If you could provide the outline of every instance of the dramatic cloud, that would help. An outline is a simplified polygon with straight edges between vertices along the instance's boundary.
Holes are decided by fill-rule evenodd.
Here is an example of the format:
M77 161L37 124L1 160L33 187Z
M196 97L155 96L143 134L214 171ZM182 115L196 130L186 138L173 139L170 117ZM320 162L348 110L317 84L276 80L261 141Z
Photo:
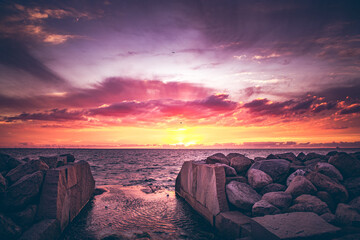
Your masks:
M81 112L73 111L72 112L65 109L60 109L62 110L56 109L54 109L49 111L41 113L31 113L33 114L25 113L21 114L17 116L11 117L5 117L4 120L6 122L12 122L17 120L24 121L34 120L43 121L60 121L58 122L64 121L85 120L85 118L83 117Z

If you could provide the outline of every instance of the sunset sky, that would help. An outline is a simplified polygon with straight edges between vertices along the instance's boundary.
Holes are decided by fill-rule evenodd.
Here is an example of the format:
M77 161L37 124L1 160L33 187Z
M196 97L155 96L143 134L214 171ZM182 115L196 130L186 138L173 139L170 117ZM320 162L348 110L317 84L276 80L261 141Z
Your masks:
M9 1L0 1L0 147L75 147L120 148L253 148L360 147L360 1L221 1L195 0L183 1L131 0L125 1L105 0L83 1Z

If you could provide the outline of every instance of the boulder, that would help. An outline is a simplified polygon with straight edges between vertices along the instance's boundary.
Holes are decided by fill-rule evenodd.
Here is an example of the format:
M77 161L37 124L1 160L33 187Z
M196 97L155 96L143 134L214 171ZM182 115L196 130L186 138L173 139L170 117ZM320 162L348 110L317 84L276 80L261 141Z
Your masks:
M308 168L313 171L314 170L315 170L316 163L317 165L320 162L326 162L326 160L318 158L314 158L316 159L312 159L304 162L304 165Z
M61 154L60 157L62 157L66 158L66 163L64 164L68 163L73 162L75 161L75 157L71 154Z
M224 167L225 172L226 176L236 176L237 174L234 168L229 166L229 165L218 163L215 164L215 165Z
M322 201L318 198L314 196L306 194L305 194L298 197L294 200L294 205L293 205L289 208L289 212L313 212L319 215L330 212L330 211L326 203Z
M335 155L330 157L329 162L329 163L333 165L340 171L344 178L352 177L356 177L360 176L360 160L348 154L343 152L340 152Z
M236 156L231 158L230 161L230 166L234 168L238 174L241 174L246 172L250 167L252 163L252 160L243 155L239 155L241 156Z
M360 233L356 233L352 234L348 234L344 236L340 236L342 237L331 239L334 240L356 240L360 239Z
M9 218L0 213L0 238L5 240L8 239L17 239L21 234L22 229L18 226Z
M327 156L312 152L313 153L308 153L305 158L304 160L307 161L314 159L321 159L327 161L328 159L328 157Z
M297 176L304 176L309 173L307 171L302 169L299 169L297 170L291 174L289 176L286 181L286 185L289 186L292 180Z
M48 157L40 156L39 159L40 160L47 164L49 168L55 168L57 167L58 157L56 156L52 156Z
M346 202L348 199L348 193L345 187L336 181L327 176L317 172L312 172L306 176L314 185L318 190L323 191L321 190L328 192L333 198L336 202Z
M42 171L38 171L28 175L26 175L19 180L8 188L4 201L5 205L6 206L11 209L15 209L20 208L31 202L35 198L36 198L39 193L41 185L43 181L43 177L44 173Z
M224 154L220 153L217 153L213 155L208 157L206 160L206 163L209 164L221 163L224 164L229 165L230 163L226 156Z
M245 156L245 155L238 153L230 153L225 157L230 161L232 158L240 156Z
M23 163L23 162L14 158L9 155L1 153L0 154L0 172L4 172L6 173L12 169Z
M60 230L59 223L56 219L46 219L44 220L39 222L35 224L29 229L25 232L23 234L19 239L20 240L43 240L58 239L61 232Z
M259 240L271 240L310 239L330 239L329 237L334 235L341 230L340 229L328 223L319 216L314 213L306 212L296 212L292 213L289 213L273 215L268 215L261 217L256 217L251 220L253 220L251 224L252 230L252 239Z
M360 177L355 177L357 178L350 178L346 179L343 183L346 188L348 191L350 199L351 199L355 197L360 196Z
M246 211L251 210L253 205L262 198L261 197L251 186L247 185L249 184L233 181L226 185L226 192L229 202L238 208Z
M6 178L12 183L13 183L17 181L25 175L34 173L35 172L44 170L48 170L49 168L47 164L40 160L32 160L28 162L20 165L13 169L7 173Z
M248 181L246 177L242 176L236 176L232 177L226 177L226 184L232 181L236 181L246 183L248 183Z
M338 169L337 169L332 165L328 163L322 162L320 162L315 165L315 171L316 171L325 175L331 178L333 178L339 181L343 181L343 177L339 171Z
M330 213L325 213L319 216L322 218L327 222L331 224L334 224L336 221L336 216L334 214Z
M334 212L336 208L336 204L332 197L328 192L324 191L318 191L316 194L317 197L321 200L326 203L332 212Z
M278 154L275 154L276 158L280 159L284 159L290 161L290 162L294 162L298 160L297 159L294 153L290 152L286 153Z
M262 216L267 215L278 214L282 212L276 207L265 200L260 200L253 205L252 210L252 214L254 217L258 216Z
M360 196L353 199L353 200L349 202L349 205L354 208L358 210L360 213Z
M250 169L247 173L248 177L248 181L251 186L255 189L260 189L272 183L272 179L269 175L262 171L257 169Z
M6 179L3 177L1 173L0 174L0 197L2 192L3 193L6 191L7 185Z
M266 186L261 190L261 194L264 195L266 193L270 192L274 192L285 191L286 190L286 186L281 184L275 183L271 183L273 184L270 184Z
M337 223L344 226L349 226L360 227L360 215L358 211L354 208L349 205L341 203L337 206L336 212L335 214Z
M296 176L291 182L285 192L290 194L295 198L301 195L306 194L315 194L317 190L316 188L306 177L302 176Z
M255 162L250 168L251 169L257 169L262 171L266 173L272 178L274 182L281 182L285 180L288 174L290 167L290 162L286 160L282 159L271 159L269 160L264 160Z
M25 228L32 225L35 219L35 217L37 209L37 205L29 205L27 208L21 211L15 212L13 212L9 214L12 219L20 226L24 229Z
M305 161L306 155L302 152L300 152L297 157L298 160L302 162Z
M288 193L282 192L270 192L268 193L267 193L262 196L262 200L264 200L268 202L276 207L280 209L284 209L288 208L291 204L292 200L292 196Z
M266 158L262 157L255 157L254 159L255 163L257 161L266 160Z
M326 156L329 157L336 155L338 152L339 151L331 151L327 153Z

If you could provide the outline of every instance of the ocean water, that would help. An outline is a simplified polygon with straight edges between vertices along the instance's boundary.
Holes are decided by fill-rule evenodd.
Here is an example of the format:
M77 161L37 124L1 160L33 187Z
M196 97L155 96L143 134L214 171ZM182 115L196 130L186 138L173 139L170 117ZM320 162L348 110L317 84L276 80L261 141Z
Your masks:
M105 193L94 197L87 206L66 230L60 239L105 239L150 239L222 239L191 207L174 193L176 177L184 161L195 160L202 160L215 153L220 152L226 154L234 152L244 154L250 158L259 157L265 157L271 154L292 152L296 155L301 152L308 153L313 152L324 154L335 149L234 149L212 150L151 149L19 149L0 149L0 151L20 159L27 157L31 159L36 159L40 156L49 156L67 153L73 154L77 160L84 160L89 162L97 187L107 185ZM342 149L338 151L351 152L360 151L360 149Z

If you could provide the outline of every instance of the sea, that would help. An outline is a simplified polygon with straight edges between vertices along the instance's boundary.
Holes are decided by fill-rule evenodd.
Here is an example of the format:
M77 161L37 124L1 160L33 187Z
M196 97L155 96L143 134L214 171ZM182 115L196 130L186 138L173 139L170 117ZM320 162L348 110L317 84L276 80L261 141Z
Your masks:
M75 155L76 161L85 160L90 164L97 188L103 189L107 192L100 195L96 195L63 233L60 239L173 239L223 239L220 235L182 199L175 194L175 180L184 162L192 160L203 160L213 154L220 152L226 155L230 153L240 153L250 158L265 157L272 154L292 152L296 155L302 152L306 154L312 152L324 154L334 150L351 153L360 151L360 149L57 149L53 148L49 149L0 149L0 152L8 154L19 159L27 158L36 159L40 156L50 156L68 153Z

